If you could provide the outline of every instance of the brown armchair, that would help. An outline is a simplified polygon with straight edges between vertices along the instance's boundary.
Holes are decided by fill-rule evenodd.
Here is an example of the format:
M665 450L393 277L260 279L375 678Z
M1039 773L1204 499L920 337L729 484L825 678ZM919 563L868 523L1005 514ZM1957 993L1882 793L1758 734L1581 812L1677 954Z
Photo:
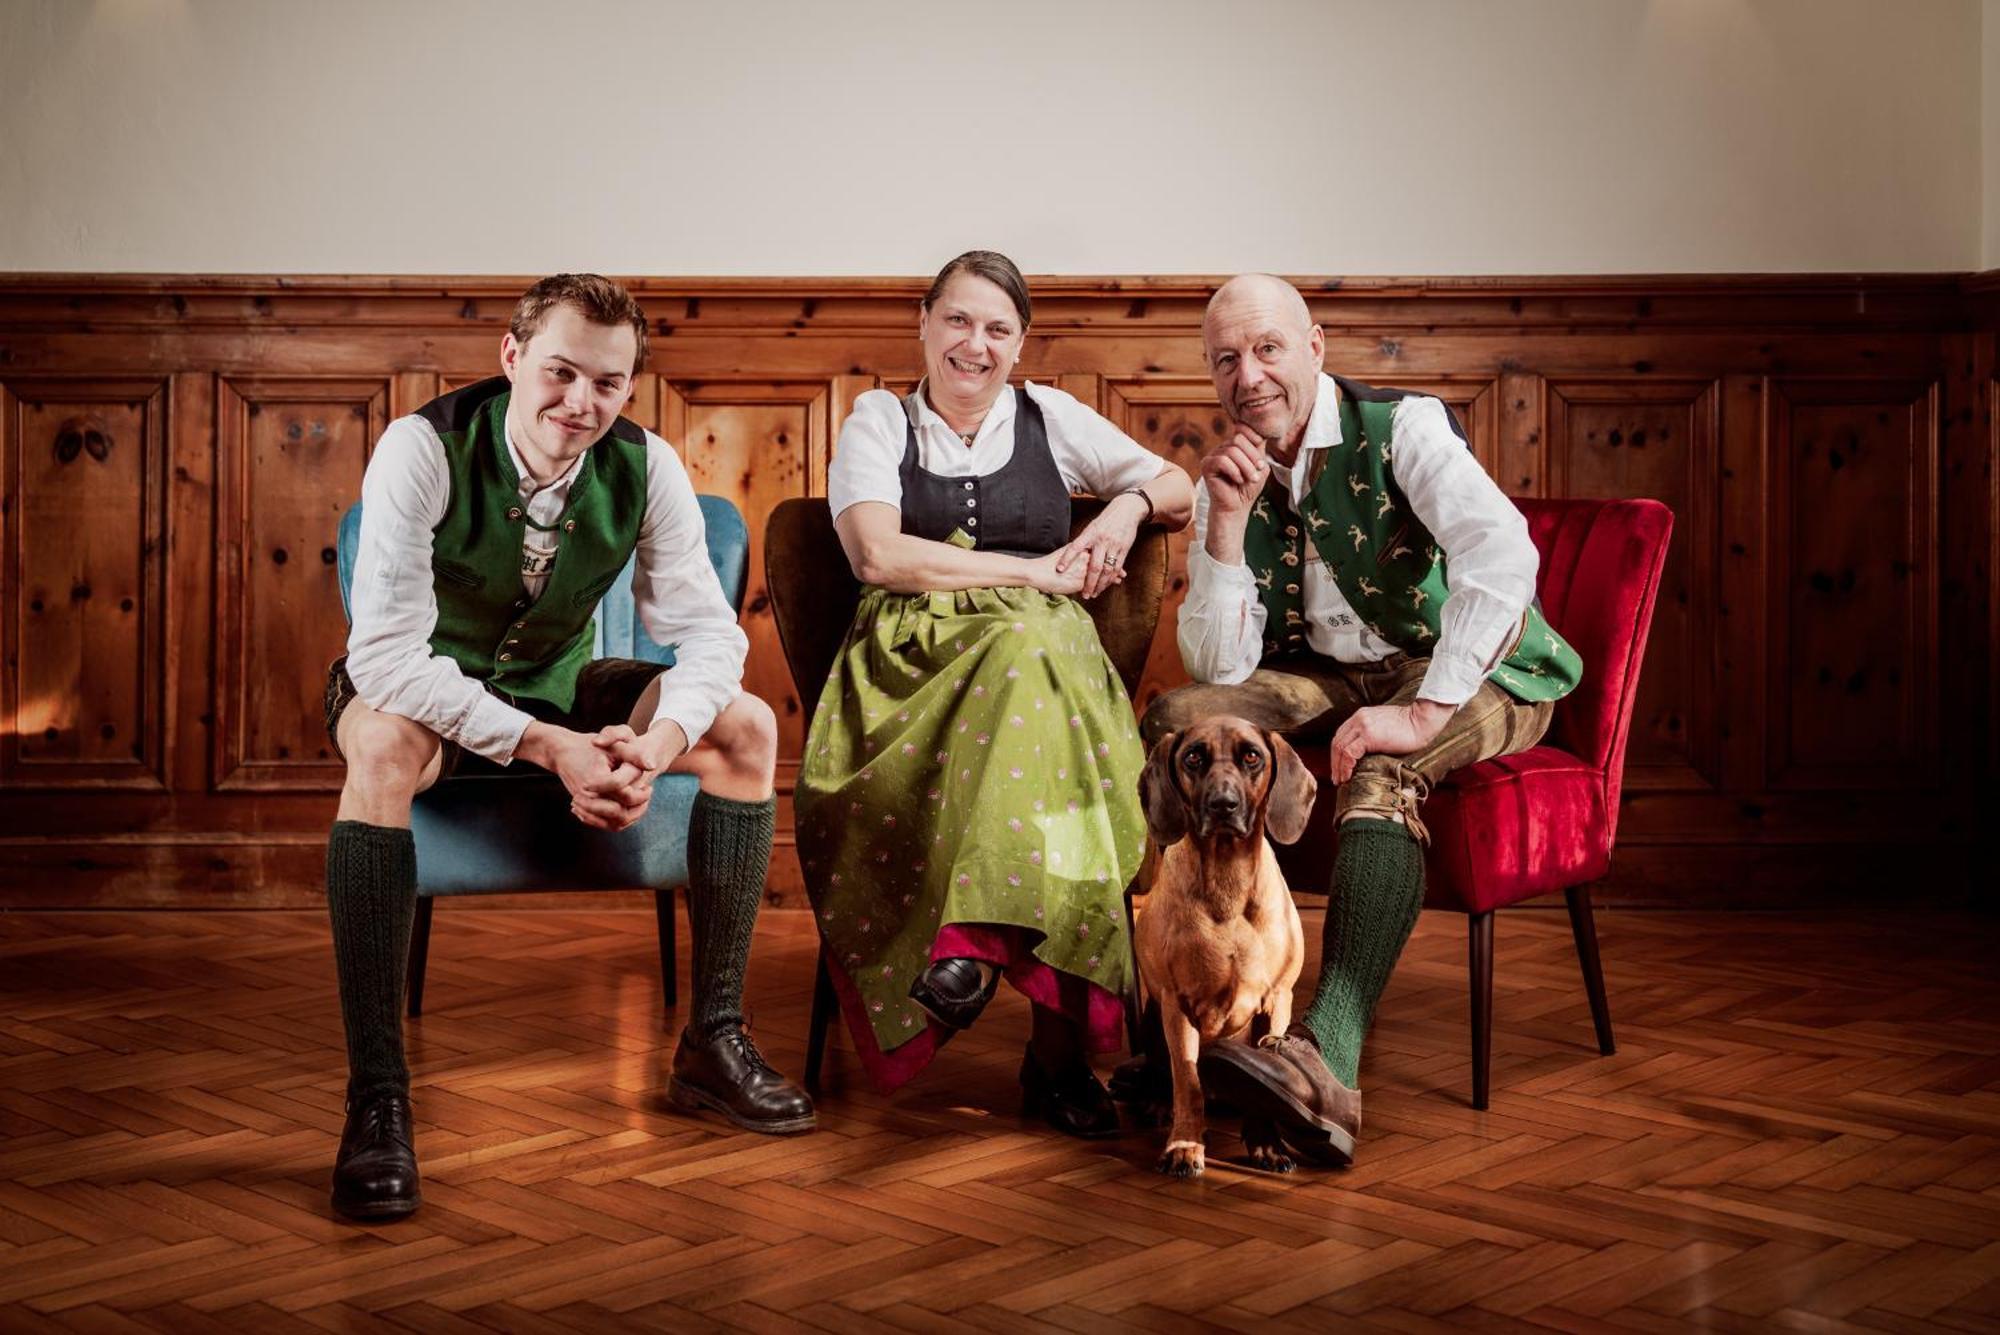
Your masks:
M824 498L795 498L781 502L768 517L764 546L766 583L778 632L801 706L810 711L816 707L859 601L861 584L853 577ZM1086 604L1108 656L1130 695L1136 696L1160 614L1168 576L1168 542L1163 529L1144 527L1126 557L1126 579ZM805 1079L808 1088L816 1090L836 1000L822 960L816 972ZM1074 500L1072 534L1079 531L1104 508L1102 500Z

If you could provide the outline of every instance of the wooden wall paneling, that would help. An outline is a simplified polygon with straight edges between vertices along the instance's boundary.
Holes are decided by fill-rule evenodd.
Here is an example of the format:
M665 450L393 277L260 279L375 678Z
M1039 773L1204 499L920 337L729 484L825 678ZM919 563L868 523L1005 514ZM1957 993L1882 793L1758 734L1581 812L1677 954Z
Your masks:
M808 714L815 702L798 700L786 666L769 604L763 557L764 528L770 511L781 499L825 493L833 385L823 379L810 381L667 381L663 399L664 434L680 450L696 490L727 497L741 509L751 534L750 561L742 623L751 643L745 674L745 687L771 704L779 721L780 788L788 793L796 776Z
M1936 788L1935 686L1937 678L1936 461L1939 393L1937 383L1853 377L1838 379L1773 379L1767 386L1773 485L1769 508L1773 537L1768 707L1769 783L1776 789L1876 788L1904 795L1913 787Z
M1103 388L1105 416L1128 435L1164 459L1185 469L1198 487L1201 459L1212 449L1231 438L1232 426L1217 402L1212 382L1206 377L1162 376L1105 379ZM1169 578L1158 625L1135 704L1142 712L1160 693L1188 682L1175 638L1179 610L1187 594L1187 558L1193 532L1193 525L1171 535Z
M1717 575L1717 386L1704 380L1667 381L1627 376L1587 380L1553 379L1546 383L1548 493L1560 497L1650 497L1666 503L1675 514L1675 527L1656 607L1628 747L1625 782L1629 788L1716 790L1722 785L1721 741L1715 704L1723 688L1717 666L1720 594Z
M391 388L389 378L223 379L218 388L218 551L214 787L219 790L338 791L343 773L322 725L323 668L344 650L346 635L335 557L339 519L359 493L366 462L387 423ZM272 664L286 664L296 670L270 672Z
M1980 771L1988 747L1991 666L1988 635L1990 487L1988 453L1991 439L1984 397L1991 368L1980 365L1987 340L1980 332L1949 333L1941 341L1942 388L1938 433L1939 663L1938 702L1946 724L1940 734L1940 763L1945 783L1939 807L1953 829L1968 832L1985 824L1984 802L1972 792L1967 780Z
M0 480L0 613L6 688L0 704L0 788L167 790L171 739L165 631L169 619L165 425L170 409L167 381L156 378L21 378L0 381L0 432L4 432L4 480Z
M1769 474L1774 452L1768 440L1767 383L1761 375L1729 375L1721 380L1718 479L1716 654L1721 687L1716 704L1724 785L1732 792L1757 793L1765 788L1767 755L1765 740L1769 646L1772 537L1768 520Z
M167 449L171 481L166 553L169 587L167 641L167 694L163 703L180 726L168 725L173 741L169 786L178 794L201 794L208 788L213 727L215 523L216 442L215 437L216 376L201 370L190 370L172 377Z
M1546 408L1543 378L1538 374L1517 370L1506 370L1498 377L1495 446L1492 474L1511 497L1544 495L1543 479L1546 475Z

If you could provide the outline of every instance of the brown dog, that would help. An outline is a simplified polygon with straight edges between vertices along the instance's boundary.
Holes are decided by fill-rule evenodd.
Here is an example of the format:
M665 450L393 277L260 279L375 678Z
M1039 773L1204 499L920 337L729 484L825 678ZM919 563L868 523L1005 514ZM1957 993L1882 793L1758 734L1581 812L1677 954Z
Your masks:
M1283 738L1234 716L1216 716L1162 739L1154 746L1139 786L1152 837L1163 849L1157 874L1135 932L1135 951L1143 984L1159 1005L1172 1079L1172 1123L1159 1171L1186 1178L1204 1171L1204 1099L1196 1074L1200 1047L1224 1036L1282 1034L1290 1023L1293 986L1303 964L1303 939L1299 915L1265 834L1284 844L1302 835L1316 794L1316 781ZM1246 1120L1242 1134L1255 1166L1282 1172L1293 1166L1272 1125Z

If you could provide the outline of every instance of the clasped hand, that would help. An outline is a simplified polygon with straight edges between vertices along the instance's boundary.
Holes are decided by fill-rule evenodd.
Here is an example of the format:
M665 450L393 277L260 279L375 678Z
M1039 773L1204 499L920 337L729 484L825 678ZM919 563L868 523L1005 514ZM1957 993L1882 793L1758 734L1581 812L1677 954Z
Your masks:
M625 829L643 817L649 807L655 778L674 758L664 753L664 743L653 734L640 735L621 723L590 734L563 730L561 737L551 740L542 762L560 779L572 798L571 812L584 825L609 832Z

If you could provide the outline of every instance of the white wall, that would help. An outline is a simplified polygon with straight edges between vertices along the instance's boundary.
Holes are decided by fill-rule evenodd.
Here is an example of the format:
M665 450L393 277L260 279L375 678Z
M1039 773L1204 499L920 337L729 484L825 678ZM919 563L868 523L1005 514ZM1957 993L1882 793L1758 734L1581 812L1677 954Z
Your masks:
M2000 0L1984 0L1982 43L1984 55L1982 85L1983 115L1983 134L1980 151L1984 166L1984 219L1983 268L2000 268Z
M1233 0L1022 0L1009 4L443 0L0 0L0 270L442 273L526 273L581 267L622 274L910 274L975 244L1007 249L1031 272L1463 274L1690 271L1941 271L2000 264L1995 0Z

